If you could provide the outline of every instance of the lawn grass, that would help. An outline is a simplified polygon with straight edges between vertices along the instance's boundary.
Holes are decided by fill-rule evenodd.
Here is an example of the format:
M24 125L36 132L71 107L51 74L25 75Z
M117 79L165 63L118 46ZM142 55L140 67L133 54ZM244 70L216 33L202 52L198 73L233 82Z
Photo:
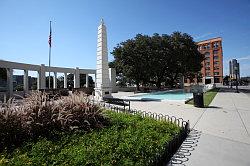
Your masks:
M4 152L0 154L0 165L120 165L152 165L157 159L157 157L161 156L165 150L165 144L172 140L174 135L178 134L181 129L177 126L168 122L161 121L157 121L151 118L143 118L139 115L133 115L122 113L117 113L106 110L105 114L110 120L110 125L103 128L94 130L86 133L82 132L74 133L61 133L53 139L41 138L37 141L32 141L26 142L23 146L16 149L10 153Z
M213 100L219 90L219 88L215 88L211 90L210 90L203 94L204 103L204 107L208 107ZM194 103L193 99L188 102L186 103L189 104L194 105Z

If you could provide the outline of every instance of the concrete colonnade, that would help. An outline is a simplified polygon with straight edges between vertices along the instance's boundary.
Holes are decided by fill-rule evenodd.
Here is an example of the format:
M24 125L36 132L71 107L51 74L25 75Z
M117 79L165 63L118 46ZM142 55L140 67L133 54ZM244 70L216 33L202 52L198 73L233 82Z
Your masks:
M54 73L53 80L53 89L57 88L57 73L64 73L64 88L67 88L67 74L70 73L74 74L74 88L79 88L80 86L80 74L86 74L86 87L90 87L89 86L88 78L89 74L96 74L96 70L90 69L79 69L77 66L75 69L73 68L50 67L46 66L43 64L39 65L35 65L20 63L1 60L0 61L0 67L2 68L6 68L7 70L7 86L8 96L12 96L13 94L13 69L23 70L24 71L23 80L23 89L26 94L29 90L29 71L36 71L38 75L37 76L37 89L46 89L46 72L50 72Z

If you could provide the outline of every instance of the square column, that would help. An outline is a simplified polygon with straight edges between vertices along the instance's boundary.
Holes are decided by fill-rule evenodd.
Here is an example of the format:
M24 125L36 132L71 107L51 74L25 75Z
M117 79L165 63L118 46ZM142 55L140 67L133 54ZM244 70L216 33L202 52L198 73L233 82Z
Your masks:
M45 89L46 88L46 84L45 69L45 65L43 64L41 64L40 71L38 71L37 87L39 89Z
M64 88L67 88L67 73L64 73Z
M13 69L11 68L7 68L7 83L8 89L6 90L8 90L7 94L7 98L14 96L13 95Z
M89 83L88 76L90 75L86 74L86 87L89 87Z
M112 89L112 92L117 92L118 89L116 87L116 72L115 68L109 68L109 73L110 85Z
M78 67L76 67L74 75L74 88L80 88L80 71Z
M214 84L214 77L212 77L211 80L211 84Z
M24 74L23 81L24 85L23 86L24 93L27 93L29 89L28 80L28 70L24 70Z
M54 72L53 83L53 88L56 89L57 89L57 72Z

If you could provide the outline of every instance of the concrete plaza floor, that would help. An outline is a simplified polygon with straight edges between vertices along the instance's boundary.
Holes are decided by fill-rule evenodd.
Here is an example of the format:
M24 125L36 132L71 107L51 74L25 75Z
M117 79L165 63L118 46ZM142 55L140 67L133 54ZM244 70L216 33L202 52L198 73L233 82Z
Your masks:
M187 144L185 142L177 153L174 160L173 165L191 165L189 166L212 165L218 166L227 165L241 165L250 166L250 87L240 89L240 93L235 93L235 91L225 87L222 87L208 108L198 108L179 102L160 101L142 102L135 101L131 102L131 108L136 109L153 112L160 113L183 118L185 120L190 120L190 125L193 130L192 132L198 132L200 136L196 136L195 141L193 141L191 132L189 139L187 137L187 142L193 142L194 145L188 145L192 147L190 151L186 148ZM131 95L131 91L130 93L122 93L114 94L114 97L118 97Z

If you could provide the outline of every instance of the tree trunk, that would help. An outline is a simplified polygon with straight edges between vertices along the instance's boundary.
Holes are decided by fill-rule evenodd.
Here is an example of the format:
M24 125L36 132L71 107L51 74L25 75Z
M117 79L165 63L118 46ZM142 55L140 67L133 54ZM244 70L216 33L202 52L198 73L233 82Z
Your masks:
M161 80L157 80L156 85L159 90L161 87Z
M139 82L136 82L136 87L137 91L140 91L139 84Z

